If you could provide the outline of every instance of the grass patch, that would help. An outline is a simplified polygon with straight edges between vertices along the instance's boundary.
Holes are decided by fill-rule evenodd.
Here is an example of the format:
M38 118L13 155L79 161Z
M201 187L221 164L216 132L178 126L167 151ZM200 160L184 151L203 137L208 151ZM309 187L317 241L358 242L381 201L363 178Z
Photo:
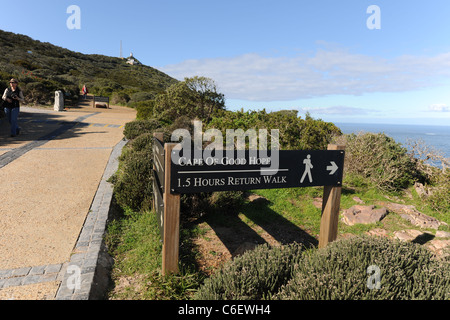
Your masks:
M256 190L252 193L264 197L263 201L252 202L247 199L241 206L234 209L211 212L199 218L183 221L180 230L180 275L165 277L161 275L161 245L157 218L153 212L137 213L127 209L119 219L114 220L108 227L107 244L116 261L113 276L116 286L110 294L110 299L131 300L190 300L207 278L219 271L226 261L230 260L241 245L245 243L277 245L297 242L317 247L321 216L320 202L323 192L323 187L286 189ZM374 205L378 207L387 202L395 202L414 205L428 215L442 219L441 215L423 205L421 200L412 189L404 193L384 193L371 187L348 183L343 187L341 199L341 211L359 203L353 198L358 197L367 205ZM349 234L361 236L376 228L385 229L391 238L397 230L416 229L434 234L435 230L425 230L413 226L397 214L390 213L381 221L373 224L348 226L339 220L339 237ZM448 230L448 225L439 229Z
M269 203L264 207L252 205L248 205L245 212L246 216L255 221L261 221L269 223L282 220L290 223L310 232L313 235L318 235L320 230L321 210L313 205L313 198L322 196L322 191L318 190L320 188L293 188L291 189L283 189L257 190L253 193L262 196L269 200Z
M160 239L157 216L152 212L137 213L127 209L120 218L113 220L108 227L108 232L105 240L111 254L114 258L115 262L112 278L116 287L109 293L109 300L180 300L189 299L202 281L202 274L192 271L192 260L187 259L186 250L189 250L190 239L198 235L196 228L189 231L183 230L180 234L181 242L181 271L179 275L164 276L161 274L162 246Z

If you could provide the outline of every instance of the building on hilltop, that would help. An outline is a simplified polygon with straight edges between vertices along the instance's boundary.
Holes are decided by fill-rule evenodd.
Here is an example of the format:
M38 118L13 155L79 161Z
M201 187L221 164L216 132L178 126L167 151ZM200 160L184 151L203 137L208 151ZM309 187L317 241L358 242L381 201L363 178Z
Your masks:
M129 57L127 59L126 63L132 65L140 65L141 63L134 57L132 52L131 52Z

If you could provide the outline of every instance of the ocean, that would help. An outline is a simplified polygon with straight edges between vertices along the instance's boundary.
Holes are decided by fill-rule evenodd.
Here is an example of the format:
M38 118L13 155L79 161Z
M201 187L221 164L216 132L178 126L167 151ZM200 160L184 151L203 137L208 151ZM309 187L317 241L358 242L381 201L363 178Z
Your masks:
M446 158L450 158L450 126L411 125L379 124L364 124L342 123L335 123L341 130L345 134L364 132L383 133L392 138L397 142L407 147L406 142L410 140L415 141L422 140L427 145L441 152Z

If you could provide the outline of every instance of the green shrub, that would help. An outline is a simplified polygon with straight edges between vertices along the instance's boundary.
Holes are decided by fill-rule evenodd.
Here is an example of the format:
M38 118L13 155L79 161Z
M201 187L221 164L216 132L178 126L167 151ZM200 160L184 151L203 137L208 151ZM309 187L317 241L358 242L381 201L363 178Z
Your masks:
M244 192L240 191L225 191L221 192L212 192L206 193L206 192L194 194L181 194L181 205L182 219L187 221L194 218L198 218L209 213L232 214L236 214L241 206L245 201Z
M114 92L112 95L111 100L111 104L118 105L126 105L130 99L129 95L125 92Z
M126 125L126 131L128 129L126 136L132 139L124 149L119 159L120 161L119 170L116 172L111 180L114 186L114 192L117 203L122 207L131 209L135 211L150 210L152 205L153 193L153 130L150 129L156 124L151 121L135 121Z
M289 150L308 150L319 149L326 150L333 137L337 135L341 135L341 131L334 124L318 120L312 119L308 114L304 120L297 115L297 111L289 110L268 113L264 110L258 111L218 111L216 115L207 125L205 130L212 128L220 130L225 135L226 129L241 129L245 131L249 129L257 129L255 130L267 129L270 135L272 129L279 130L279 137L280 149ZM267 142L270 149L270 137Z
M153 100L155 96L156 95L150 92L144 92L140 91L142 92L137 92L130 95L130 102L133 103L146 101L151 100Z
M211 211L227 213L225 212L235 212L244 202L244 191L224 191L222 192L213 192L209 199L209 206Z
M122 207L127 207L135 211L150 209L152 204L153 176L152 172L153 166L152 152L151 147L146 147L141 151L127 151L121 158L121 163L120 168L114 176L112 180L114 187L115 198L118 204Z
M199 289L194 298L200 300L245 300L266 299L278 292L279 288L289 280L294 267L299 261L301 256L302 246L293 243L292 245L272 248L267 245L261 245L228 263L211 277L205 280L204 285Z
M418 244L378 237L361 236L349 238L332 243L325 249L312 249L304 250L297 244L272 248L266 245L260 246L231 261L204 282L196 294L195 299L223 300L228 299L262 299L285 300L409 300L450 299L450 260L436 258L429 250ZM376 277L369 267L379 267L380 288L369 289L369 284L373 285Z
M40 104L47 104L51 102L52 98L54 99L54 91L56 88L44 83L40 82L31 82L24 84L23 88L25 99L28 103L35 104L33 103Z
M155 132L155 130L162 127L162 124L158 121L154 119L149 119L151 120L137 120L130 122L125 125L124 132L124 136L128 139L133 139L144 133L151 133Z
M216 111L225 109L225 99L223 94L217 92L217 88L213 80L205 77L194 77L192 78L186 78L185 81L177 83L168 88L165 92L156 96L154 107L154 117L160 119L166 123L171 124L178 118L182 116L186 116L191 119L199 119L203 121L210 121Z
M143 152L147 151L152 152L153 142L153 134L151 133L143 133L134 139L131 144L133 152Z
M429 195L424 197L425 202L432 206L432 208L442 213L447 214L447 218L450 213L450 170L442 171L435 174L434 178L433 185L429 190L431 191Z
M146 101L142 101L135 103L132 104L132 108L133 106L137 111L136 119L151 119L153 116L154 105L154 101L152 100L148 100Z
M450 269L448 261L435 259L429 250L415 243L395 241L386 238L372 237L354 237L349 239L338 241L331 244L323 250L314 249L305 254L296 268L293 277L286 286L282 288L275 298L285 300L291 299L316 300L348 300L368 299L373 300L450 299ZM374 274L368 274L369 266L377 266L380 271L380 289L369 289L367 280Z
M343 137L346 148L345 171L349 174L353 174L358 175L366 179L374 186L382 191L397 191L406 188L413 183L414 177L418 175L414 163L408 155L406 148L402 147L400 143L396 143L395 140L381 133L360 133L347 135Z

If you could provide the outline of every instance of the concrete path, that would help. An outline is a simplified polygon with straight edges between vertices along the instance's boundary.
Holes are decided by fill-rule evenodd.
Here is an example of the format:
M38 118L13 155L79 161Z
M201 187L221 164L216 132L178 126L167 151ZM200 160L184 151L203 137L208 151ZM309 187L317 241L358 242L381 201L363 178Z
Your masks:
M51 110L22 107L19 124L22 130L20 135L14 138L9 137L9 126L4 119L0 126L0 299L54 299L64 277L65 269L76 252L75 249L86 221L112 152L115 147L123 138L123 126L136 118L134 110L126 107L113 106L109 109L81 105L61 112Z

